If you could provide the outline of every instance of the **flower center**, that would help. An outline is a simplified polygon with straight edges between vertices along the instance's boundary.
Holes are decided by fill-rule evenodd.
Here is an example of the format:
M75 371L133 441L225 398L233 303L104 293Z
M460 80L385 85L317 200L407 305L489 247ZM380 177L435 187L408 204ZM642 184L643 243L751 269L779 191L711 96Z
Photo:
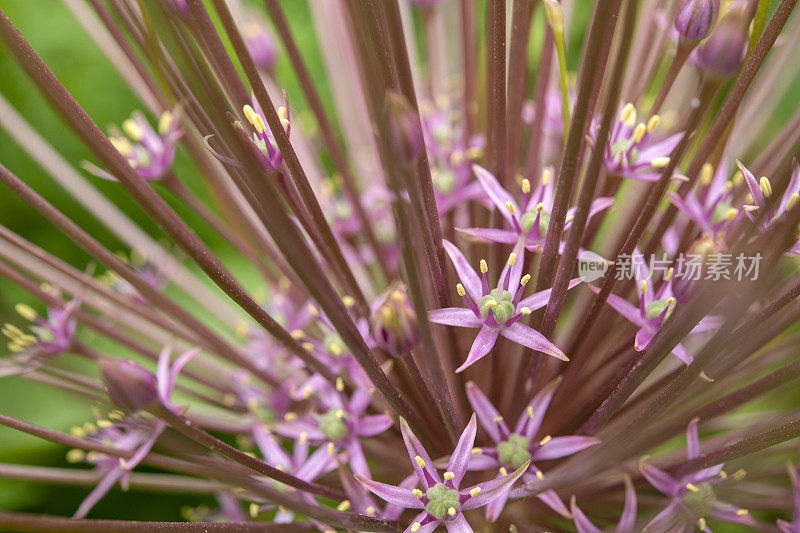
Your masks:
M345 414L341 409L332 409L325 413L319 417L319 428L326 437L332 441L339 441L343 440L348 436L349 432L344 420Z
M513 317L516 311L512 301L512 296L510 292L502 289L497 288L492 290L489 294L481 298L479 305L480 311L483 318L488 318L489 309L492 311L495 321L499 324L503 324Z
M333 356L338 357L345 352L345 346L343 341L339 335L335 334L331 334L326 337L324 341L324 347L326 352L333 355Z
M709 483L701 483L698 485L691 485L691 488L687 487L687 492L682 497L683 502L694 514L697 518L709 516L714 507L716 497L712 487Z
M656 300L647 305L646 316L648 320L652 320L658 317L666 310L668 310L664 317L664 321L671 315L674 308L670 299L666 299L662 300Z
M438 520L441 520L449 515L453 517L460 507L459 493L455 490L447 487L442 483L438 483L426 491L429 502L426 506L426 511Z
M452 193L455 187L456 177L454 173L450 171L439 171L436 175L434 182L434 184L439 191L444 194L448 194Z
M498 457L499 461L504 464L510 465L515 469L519 468L532 458L528 450L530 443L528 439L521 435L512 433L506 441L501 442L497 445Z
M540 209L533 209L523 214L520 220L520 226L525 234L529 233L538 220L538 231L540 235L545 235L548 229L550 217L550 214Z

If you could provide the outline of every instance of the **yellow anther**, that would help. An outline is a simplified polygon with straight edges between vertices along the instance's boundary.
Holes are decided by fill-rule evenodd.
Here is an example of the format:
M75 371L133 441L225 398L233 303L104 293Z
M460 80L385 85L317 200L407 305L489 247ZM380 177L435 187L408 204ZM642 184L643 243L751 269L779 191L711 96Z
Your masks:
M634 130L632 137L633 142L637 144L641 142L643 138L647 131L647 127L643 123L639 123Z
M706 522L705 518L702 518L702 517L698 519L698 526L701 531L705 531L706 527Z
M730 181L726 181L723 188L723 192L726 194L730 193L733 187L733 183Z
M330 441L327 445L327 451L330 456L333 456L335 453L335 447L333 443L331 442Z
M654 158L651 162L651 167L659 169L664 168L668 165L670 161L670 157L656 157L658 158Z
M456 150L452 152L450 156L449 161L452 166L458 166L464 159L464 153L458 150Z
M507 201L505 205L510 214L513 215L515 214L515 210L514 206L511 201Z
M78 449L72 449L67 452L65 457L67 462L72 463L77 463L83 461L85 457L85 451Z
M475 497L481 492L481 488L479 487L475 487L469 491L471 492L469 493L471 497Z
M28 304L19 303L15 305L15 309L18 314L27 320L34 321L38 316L34 309L27 305Z
M344 418L345 413L344 412L342 409L337 409L335 412L335 414L336 418L340 419Z
M465 152L468 158L473 160L478 159L482 157L484 152L483 148L479 147L469 147Z
M376 510L374 506L369 506L365 509L365 513L368 515L374 515L376 512Z
M536 475L539 480L543 480L544 479L544 475L542 471L538 471L537 470Z
M255 518L258 516L259 508L258 504L254 503L250 503L249 508L249 513L251 517L251 518Z
M124 419L124 412L123 412L119 410L113 410L108 414L108 418L112 420L120 421Z
M501 467L499 470L499 473L503 476L509 475L508 474L507 470L505 467Z
M481 455L483 452L482 448L478 447L473 447L471 451L471 454L474 455Z
M351 502L348 500L344 500L338 505L337 506L337 510L343 512L348 511L351 507Z
M347 307L351 307L356 304L355 303L355 298L349 295L346 295L342 297L342 301L345 306Z
M517 254L512 252L509 256L507 263L508 266L512 266L514 265L516 260Z
M248 120L248 122L252 124L254 120L254 118L253 118L256 114L253 108L248 104L249 105L244 105L242 109L246 119Z
M462 297L465 296L466 292L462 284L460 283L458 283L456 287L458 295Z
M451 480L455 478L455 474L452 472L446 471L448 472L444 472L443 477L446 480Z
M789 210L793 208L797 203L800 199L800 193L793 193L787 202L786 206L786 210Z
M540 446L542 446L546 444L552 440L552 436L548 435L547 435L539 442Z
M746 471L743 469L738 469L733 475L733 476L736 480L740 480L744 478L746 475Z
M640 291L643 295L644 294L648 291L647 290L648 285L647 280L642 280L640 283Z
M544 209L544 204L541 202L535 206L536 211L538 212L542 212Z
M485 273L484 274L488 272L488 266L485 259L481 259L480 262L480 269L481 273Z
M288 131L290 127L290 123L288 119L288 113L284 105L278 108L278 114L281 124L285 131Z
M157 127L158 131L160 135L165 135L170 129L172 125L174 117L172 113L168 109L160 115Z
M652 133L659 125L661 121L661 119L659 115L654 115L648 120L647 125L647 131L648 133Z
M288 512L286 508L284 506L280 505L279 504L278 508L281 513L286 513Z
M411 533L416 533L421 527L421 526L420 522L415 522L411 525L410 529Z
M304 331L301 329L295 329L290 332L290 333L293 338L298 340L306 336Z
M110 421L105 419L99 419L97 422L97 426L100 428L108 428L112 426L114 424Z
M456 509L453 507L449 507L447 513L451 516L455 516L456 512Z
M747 509L741 508L736 511L736 515L739 516L744 516L749 514L749 512Z
M306 444L308 439L308 435L307 432L303 431L300 435L298 440L301 445L305 445Z
M284 415L284 419L287 421L290 421L298 419L297 418L297 414L293 412L288 412Z
M693 492L699 492L699 488L695 485L692 483L687 483L686 486L687 489Z
M504 420L505 419L501 416L495 416L492 421L495 423L498 423Z
M526 194L530 193L531 187L530 182L527 178L522 180L521 187L523 193Z
M676 299L673 297L669 297L666 302L669 307L671 307L675 305L676 303Z
M543 186L547 186L550 183L552 175L552 171L549 169L545 169L543 172L541 182Z
M311 315L315 317L319 317L319 312L316 307L312 304L308 304L308 310Z
M745 211L750 212L752 212L758 210L758 206L754 205L743 205L742 207Z
M143 133L142 129L138 123L132 119L126 119L122 124L122 128L125 133L133 140L139 142L143 137Z
M258 400L255 398L250 398L246 403L247 407L250 412L255 411L258 407Z
M397 303L402 303L405 299L405 297L404 293L398 290L394 290L391 294L392 299Z
M80 427L78 426L74 426L70 428L70 434L76 437L80 438L84 438L86 436L86 432Z
M336 390L340 392L344 390L344 381L342 377L337 377L335 382Z
M702 168L700 174L700 183L704 186L710 185L713 179L714 170L713 166L709 163L705 163Z
M420 468L424 468L426 467L426 463L422 457L418 455L413 458Z
M416 488L411 491L414 496L418 498L422 498L424 495L423 491L417 488Z
M728 475L726 471L722 470L718 474L721 479L727 479Z
M498 304L495 299L490 299L485 302L484 305L491 308L497 306Z
M526 274L521 278L520 283L521 286L525 286L530 280L531 278L530 274Z
M109 139L113 146L124 156L129 157L133 152L133 147L129 140L123 137L112 136Z
M674 267L669 267L669 268L664 278L664 281L667 282L671 280L674 274Z
M771 196L772 192L772 187L770 182L767 177L761 177L759 183L759 187L764 196L767 197Z
M520 313L526 316L531 314L533 312L527 307L523 307L519 310L520 312Z
M46 282L44 282L40 284L40 288L43 292L50 293L53 289L52 285Z
M729 208L725 214L724 218L729 221L735 219L738 214L738 209L734 208Z
M636 123L637 113L635 107L632 103L627 103L623 108L620 118L622 122L631 127Z
M527 414L528 414L529 418L533 419L535 414L533 407L529 405L526 410Z

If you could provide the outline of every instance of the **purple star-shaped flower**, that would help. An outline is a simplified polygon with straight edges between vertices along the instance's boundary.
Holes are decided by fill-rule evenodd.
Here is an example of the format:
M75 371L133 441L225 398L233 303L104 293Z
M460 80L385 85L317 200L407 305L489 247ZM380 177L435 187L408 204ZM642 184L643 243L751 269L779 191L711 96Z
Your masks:
M639 466L641 473L651 485L670 498L670 503L645 527L649 531L657 532L664 531L690 531L694 522L701 531L710 531L707 527L707 518L711 517L725 521L752 527L756 525L755 520L750 516L748 511L720 501L715 496L713 485L727 478L722 464L714 466L683 476L678 479L664 471L649 464L643 460ZM699 458L700 450L698 431L698 419L692 419L687 428L687 459Z
M543 250L553 204L553 188L550 177L550 171L545 171L541 183L532 191L529 180L523 179L521 184L522 192L519 204L507 190L503 188L492 174L478 165L472 165L478 181L487 195L496 206L512 230L489 228L462 228L458 230L469 236L483 240L505 244L514 244L523 238L526 250L539 253ZM610 197L603 197L593 201L590 208L589 218L610 207L615 200ZM571 226L576 207L568 210L564 229L567 230ZM593 260L602 259L595 254L581 250L578 257Z
M481 277L476 273L456 246L445 240L444 246L450 257L461 281L457 288L468 308L445 308L432 311L429 315L429 320L435 323L460 327L481 328L465 361L455 372L461 372L488 354L500 335L529 348L552 356L565 361L569 361L563 352L539 332L519 322L520 318L546 305L551 297L549 289L522 299L525 286L530 279L529 275L522 277L522 260L516 261L517 256L523 252L521 243L517 244L516 252L512 253L500 276L497 287L490 290L486 275L488 270L485 261L481 260ZM570 288L580 283L580 279L571 280Z
M667 196L674 205L683 212L703 231L714 234L720 232L736 218L740 212L732 206L732 201L734 182L727 180L727 164L721 164L715 173L710 165L704 166L701 172L699 188L688 193L684 198L673 192L668 192Z
M795 206L800 198L800 166L795 162L793 174L787 187L777 207L773 207L768 213L764 215L759 224L759 230L765 232L790 209ZM754 212L761 209L765 209L767 204L767 198L772 195L772 186L768 178L762 177L757 181L753 174L738 160L737 164L744 177L753 201L742 206L748 219L755 220ZM800 254L800 238L787 253L796 255Z
M614 533L634 533L635 523L637 511L637 502L636 493L630 478L626 475L625 479L626 495L626 499L622 514L619 521L614 529ZM571 511L573 516L574 524L578 533L602 533L602 530L596 527L586 516L577 505L574 495L571 501Z
M529 465L529 461L522 465L514 472L483 483L464 488L459 488L470 463L477 427L476 418L473 414L448 462L447 469L441 477L421 443L408 426L404 419L400 418L402 435L418 480L422 488L409 489L374 481L357 476L358 480L369 490L386 501L406 509L423 509L405 531L407 533L428 533L434 531L440 524L445 526L450 533L469 533L473 531L462 512L485 506L508 491L516 480L520 478Z
M489 400L473 382L468 382L466 388L468 399L476 413L481 425L495 444L492 448L485 447L473 449L474 458L470 464L470 470L497 469L501 475L509 469L520 468L524 463L529 465L521 476L524 483L531 483L544 478L543 474L531 461L556 459L574 454L599 442L597 438L582 436L569 436L536 438L547 410L556 388L557 382L551 383L534 398L519 418L512 433L503 418ZM570 513L554 490L547 490L537 495L540 500L562 516L569 517ZM495 521L502 511L509 496L510 489L487 505L486 517L491 521Z
M657 181L662 173L661 169L666 166L669 161L669 156L680 140L682 133L678 133L659 141L653 133L659 125L660 119L656 114L645 123L637 123L637 113L635 107L629 103L624 106L616 122L612 127L609 140L605 147L605 167L608 172L629 179L652 182ZM591 128L592 146L596 146L597 121L595 126Z
M673 312L677 301L673 294L671 279L664 281L656 292L647 265L642 255L637 249L631 257L634 274L638 289L639 303L638 307L618 296L612 294L608 296L607 303L616 311L630 322L639 328L635 337L634 346L637 351L641 351L645 349L662 325ZM722 318L714 316L706 316L689 334L705 332L719 327ZM671 352L688 366L693 361L693 357L682 344L678 344ZM598 288L589 285L594 292L599 292Z

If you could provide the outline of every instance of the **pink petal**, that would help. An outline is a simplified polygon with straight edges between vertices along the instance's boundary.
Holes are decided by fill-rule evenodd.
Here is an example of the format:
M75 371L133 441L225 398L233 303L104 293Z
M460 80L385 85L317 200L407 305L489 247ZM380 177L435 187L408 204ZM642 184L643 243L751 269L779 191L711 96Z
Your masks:
M447 468L447 471L452 473L456 476L451 481L445 482L450 484L449 486L455 487L459 486L466 472L472 453L471 453L475 440L477 428L477 422L475 414L473 414L468 424L462 433L455 449L451 455Z
M539 430L544 417L554 394L561 380L558 378L551 382L535 396L524 413L520 417L514 432L523 435L529 440L535 438Z
M400 421L401 431L412 465L422 485L425 490L440 482L440 478L433 462L419 440L411 430L404 418L400 417ZM420 457L425 466L422 466L417 462L416 457Z
M487 355L491 350L495 344L501 330L496 328L491 328L484 326L479 332L464 363L455 372L460 373L473 364Z
M398 487L367 479L359 475L355 475L356 479L368 490L389 503L410 509L421 509L425 507L421 500L413 495L410 489Z
M498 443L506 438L509 433L508 429L500 414L474 382L471 381L466 384L466 391L467 397L479 420L483 428L489 435L493 442Z
M358 436L363 437L369 437L377 435L389 429L393 424L392 419L386 415L383 414L379 415L372 415L361 418L358 425Z
M600 440L592 437L580 436L564 436L562 437L555 437L545 444L538 448L533 455L533 459L538 460L543 460L554 459L571 455L591 446L598 444Z
M492 174L482 167L478 165L473 165L473 170L479 182L486 192L489 197L495 204L502 215L510 225L514 225L511 216L506 206L507 202L511 203L517 213L521 210L511 195L503 188Z
M693 459L699 457L700 453L700 449L698 427L699 418L695 417L689 423L687 427L687 459Z
M546 289L521 300L517 306L518 309L522 307L527 307L533 311L541 308L547 305L550 299L552 289ZM580 278L573 278L568 285L568 290L573 288L580 284L583 280Z
M449 533L473 533L473 530L467 521L463 514L459 514L455 519L443 522L448 532Z
M514 231L500 229L486 228L459 228L458 231L472 238L504 244L512 244L517 242L519 235Z
M602 533L602 531L591 523L586 516L577 505L575 497L573 496L571 501L570 508L574 518L574 523L578 533Z
M461 490L460 493L464 496L469 495L471 490L477 487L481 489L477 496L471 497L464 502L462 506L463 511L469 510L481 507L510 490L512 486L522 475L530 465L530 460L513 473Z
M557 347L539 332L518 322L507 328L501 329L501 334L505 337L514 342L564 361L570 361L565 354Z
M626 475L625 479L626 497L625 503L622 515L616 529L616 533L634 533L635 522L637 511L637 499L635 490L632 482L629 476Z
M639 470L651 485L664 494L670 496L676 496L682 487L681 483L670 475L654 466L642 461L639 466Z
M477 303L482 296L482 286L481 279L458 248L452 243L443 239L443 245L449 256L460 280L467 292Z
M469 308L443 308L435 310L429 312L429 321L438 324L460 327L468 327L473 328L482 326L482 323Z

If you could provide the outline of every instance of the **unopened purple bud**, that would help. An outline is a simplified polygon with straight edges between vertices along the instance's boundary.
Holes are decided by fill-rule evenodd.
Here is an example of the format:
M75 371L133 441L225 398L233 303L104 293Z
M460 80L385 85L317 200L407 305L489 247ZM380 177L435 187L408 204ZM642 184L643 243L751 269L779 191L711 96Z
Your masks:
M682 0L675 21L675 27L682 38L692 42L700 41L708 37L712 30L719 14L720 6L719 0Z
M265 26L261 21L250 20L243 26L243 36L249 52L256 66L261 69L266 70L270 70L274 66L277 56L278 51L274 39Z
M176 15L183 16L190 16L191 12L186 0L167 0L167 5Z
M404 286L400 281L392 284L389 288L376 302L372 307L370 322L372 335L377 345L391 354L397 356L405 354L415 348L419 341L417 330L417 320Z
M157 381L155 375L143 367L132 361L123 359L103 358L98 364L108 396L115 405L126 412L134 413L150 406L158 401Z
M741 67L745 57L748 40L748 31L750 20L745 5L737 5L729 10L722 18L710 37L703 42L698 49L698 66L708 74L715 77L725 79L729 78L737 73Z
M388 93L386 100L384 114L384 131L387 137L389 146L398 161L406 163L413 161L425 148L424 138L418 113L416 113L408 101L402 94L393 91Z

